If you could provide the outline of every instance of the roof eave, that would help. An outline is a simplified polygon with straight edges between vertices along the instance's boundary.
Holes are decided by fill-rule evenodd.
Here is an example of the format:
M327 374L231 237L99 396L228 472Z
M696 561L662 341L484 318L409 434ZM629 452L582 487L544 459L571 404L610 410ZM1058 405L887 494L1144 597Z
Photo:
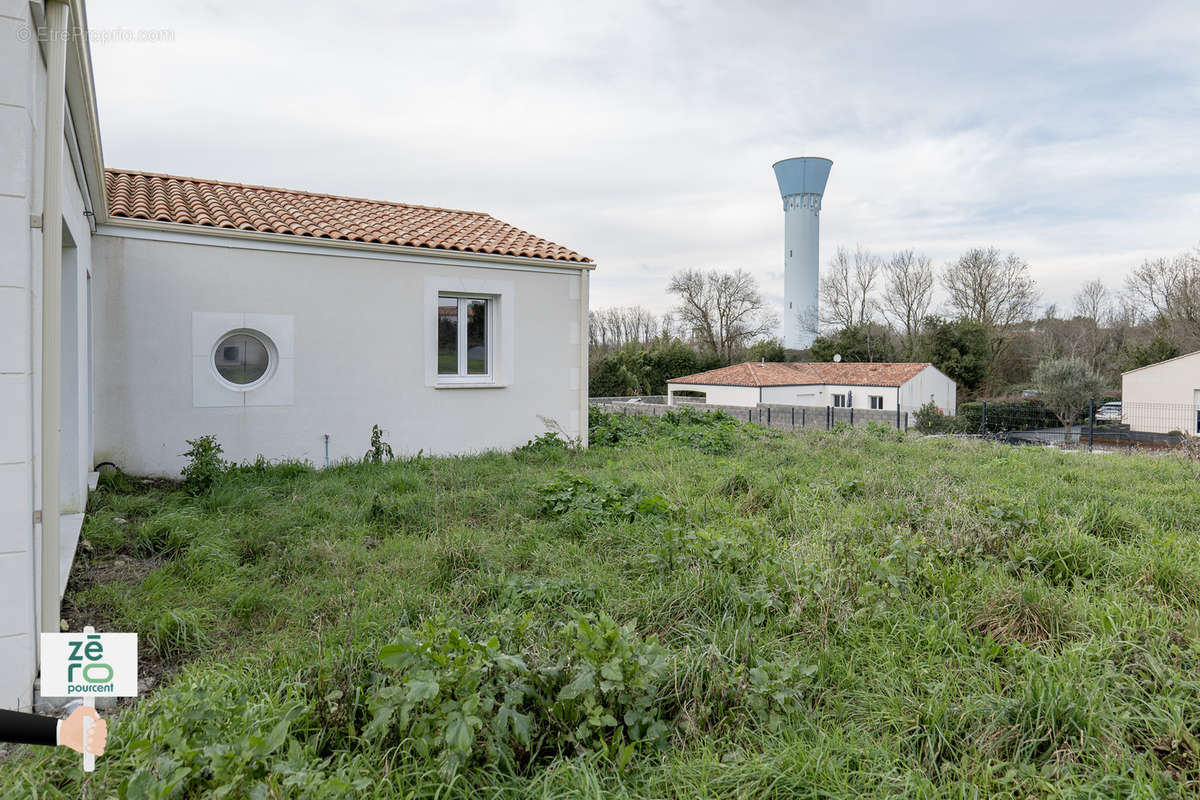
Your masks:
M302 244L337 249L414 255L473 261L493 262L589 271L594 270L597 266L595 261L577 261L496 254L404 245L382 244L349 240L264 232L212 226L119 217L108 215L105 224L112 227L151 230L172 233L184 233L205 235L220 238L240 238L282 244Z
M1152 368L1200 354L1200 350L1167 359L1130 370L1121 373L1122 377L1126 375Z

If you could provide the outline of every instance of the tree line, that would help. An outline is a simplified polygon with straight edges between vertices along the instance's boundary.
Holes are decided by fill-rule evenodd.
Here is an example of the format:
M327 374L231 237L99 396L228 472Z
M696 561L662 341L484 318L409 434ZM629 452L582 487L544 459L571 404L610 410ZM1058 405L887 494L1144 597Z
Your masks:
M1024 258L992 247L971 248L938 270L926 255L907 249L883 257L866 249L840 247L822 271L820 318L799 320L817 336L809 350L786 350L775 336L779 318L767 307L754 277L744 270L682 270L672 275L666 290L677 301L670 311L659 316L637 305L593 310L590 322L592 396L665 394L667 379L746 360L829 361L836 354L846 361L919 361L932 363L958 383L962 399L1005 396L1036 385L1035 372L1049 362L1078 362L1096 386L1117 389L1124 371L1200 349L1200 249L1143 262L1116 287L1097 279L1080 282L1067 310L1046 304Z

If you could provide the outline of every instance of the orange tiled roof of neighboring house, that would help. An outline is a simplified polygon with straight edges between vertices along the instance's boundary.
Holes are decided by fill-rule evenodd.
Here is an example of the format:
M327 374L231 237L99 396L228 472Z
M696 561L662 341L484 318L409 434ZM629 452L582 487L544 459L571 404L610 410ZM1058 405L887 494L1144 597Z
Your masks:
M705 385L749 386L830 385L901 386L931 364L927 363L880 363L814 362L810 363L790 362L746 362L687 376L672 379L668 383L685 383Z
M589 263L591 259L483 213L414 205L152 173L107 169L105 173L109 215L115 217L327 239L417 247L484 254Z

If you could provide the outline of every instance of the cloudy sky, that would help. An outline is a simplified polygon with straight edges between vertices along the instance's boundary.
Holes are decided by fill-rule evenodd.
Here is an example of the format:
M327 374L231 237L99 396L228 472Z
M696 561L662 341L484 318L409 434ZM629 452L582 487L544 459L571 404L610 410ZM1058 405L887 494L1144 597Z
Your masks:
M744 267L759 277L768 296L782 295L782 210L770 164L784 157L819 154L835 161L822 210L822 259L840 245L924 251L940 265L970 246L993 245L1027 258L1047 302L1068 306L1076 284L1097 276L1118 287L1125 272L1147 257L1181 252L1200 242L1200 2L800 2L596 2L348 0L344 2L101 0L88 8L106 162L112 166L484 211L597 259L592 306L640 303L662 312L672 304L663 291L671 271L687 267ZM111 31L168 31L150 44Z

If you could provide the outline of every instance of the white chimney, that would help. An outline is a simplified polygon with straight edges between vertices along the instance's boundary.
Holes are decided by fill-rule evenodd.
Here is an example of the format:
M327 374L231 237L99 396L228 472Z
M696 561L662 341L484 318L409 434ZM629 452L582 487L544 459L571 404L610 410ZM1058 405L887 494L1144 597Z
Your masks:
M785 220L784 344L787 348L800 349L809 347L815 337L819 315L819 214L823 195L833 161L819 157L800 157L782 160L773 165L783 202Z

